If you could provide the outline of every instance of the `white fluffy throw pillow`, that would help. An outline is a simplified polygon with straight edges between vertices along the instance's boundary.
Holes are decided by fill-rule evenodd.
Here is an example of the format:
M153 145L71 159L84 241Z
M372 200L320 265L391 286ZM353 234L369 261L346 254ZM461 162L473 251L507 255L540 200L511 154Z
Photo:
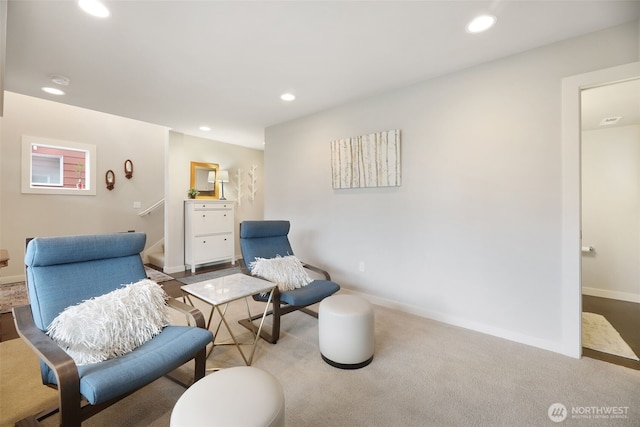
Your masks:
M294 255L284 256L285 257L278 256L274 258L267 259L263 258L257 258L249 264L253 276L257 276L277 284L280 291L287 291L303 287L311 283L312 279L309 277L302 264Z
M102 361L123 355L133 350L161 332L162 328L168 324L169 315L166 303L167 295L159 284L147 279L143 280L67 308L54 319L47 329L48 335L73 358L78 366Z

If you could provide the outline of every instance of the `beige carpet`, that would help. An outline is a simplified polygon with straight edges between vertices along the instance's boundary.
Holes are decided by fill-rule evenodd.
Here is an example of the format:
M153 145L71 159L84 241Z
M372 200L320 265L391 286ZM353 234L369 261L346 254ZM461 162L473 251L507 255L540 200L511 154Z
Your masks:
M375 311L376 343L374 361L363 369L348 371L336 369L323 362L318 351L318 320L299 312L286 315L282 321L282 337L275 346L260 340L253 365L273 374L281 382L285 395L287 427L391 427L470 426L483 427L556 425L548 417L549 407L555 403L564 404L570 414L561 426L639 426L640 422L640 372L589 358L573 359L558 354L376 306ZM93 427L129 427L168 426L172 407L185 390L164 377L93 418L82 426ZM25 358L27 349L19 344L7 349L9 342L0 344L2 379L0 427L9 426L16 417L14 402L24 400L36 408L42 404L37 392L52 392L40 384L37 361ZM626 407L624 417L613 420L573 418L572 408ZM235 347L216 347L208 360L208 367L235 366L243 363ZM234 319L245 306L240 302L229 306L229 314ZM233 322L234 330L245 337L244 329ZM7 386L4 381L13 376L21 377ZM46 421L45 426L56 426L55 417ZM7 358L15 360L4 369ZM189 371L185 368L180 368L181 375ZM251 302L256 309L263 305Z
M598 314L582 312L582 346L591 349L602 352L619 356L638 361L638 357L615 329L604 316Z
M36 413L46 408L55 406L57 402L57 395L56 391L42 385L39 373L38 358L22 339L14 339L0 343L0 427L11 426L17 421L25 417Z

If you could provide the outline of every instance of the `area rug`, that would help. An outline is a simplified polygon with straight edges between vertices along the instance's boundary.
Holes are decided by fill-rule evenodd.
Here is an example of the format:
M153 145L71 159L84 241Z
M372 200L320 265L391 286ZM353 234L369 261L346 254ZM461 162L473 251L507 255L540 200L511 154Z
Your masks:
M195 275L175 279L185 284L189 284L196 283L238 273L241 273L241 267L232 267L223 269Z
M27 295L26 284L25 282L17 282L15 283L0 285L0 313L5 313L10 312L13 307L29 304Z
M149 267L145 266L145 270L148 278L153 281L160 283L165 282L170 280L174 280L174 278L162 272Z
M598 314L582 312L582 346L594 350L623 357L637 361L640 360L637 356L616 330L607 320L604 316Z

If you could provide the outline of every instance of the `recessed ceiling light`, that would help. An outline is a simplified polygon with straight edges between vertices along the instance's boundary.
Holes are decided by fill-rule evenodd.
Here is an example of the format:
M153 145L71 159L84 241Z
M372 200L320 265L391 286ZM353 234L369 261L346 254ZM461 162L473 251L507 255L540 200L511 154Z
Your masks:
M491 15L480 15L472 20L466 27L466 31L473 34L478 33L484 32L490 28L495 24L497 20L495 16Z
M43 87L40 89L47 93L54 95L65 95L65 92L59 89L50 87Z
M295 95L294 95L290 93L285 93L281 95L281 99L285 101L291 101L295 100Z
M210 131L211 129L210 127L206 126L200 126L199 130L200 129L202 131Z
M104 4L98 0L78 0L79 7L87 13L93 16L101 18L105 18L109 16L110 12Z

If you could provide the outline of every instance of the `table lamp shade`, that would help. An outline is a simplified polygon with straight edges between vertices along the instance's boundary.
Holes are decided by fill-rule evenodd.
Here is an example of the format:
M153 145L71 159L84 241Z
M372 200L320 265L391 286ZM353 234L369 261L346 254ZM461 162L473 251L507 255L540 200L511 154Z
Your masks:
M218 176L217 180L221 182L228 182L229 180L229 175L228 171L224 170L218 172Z

